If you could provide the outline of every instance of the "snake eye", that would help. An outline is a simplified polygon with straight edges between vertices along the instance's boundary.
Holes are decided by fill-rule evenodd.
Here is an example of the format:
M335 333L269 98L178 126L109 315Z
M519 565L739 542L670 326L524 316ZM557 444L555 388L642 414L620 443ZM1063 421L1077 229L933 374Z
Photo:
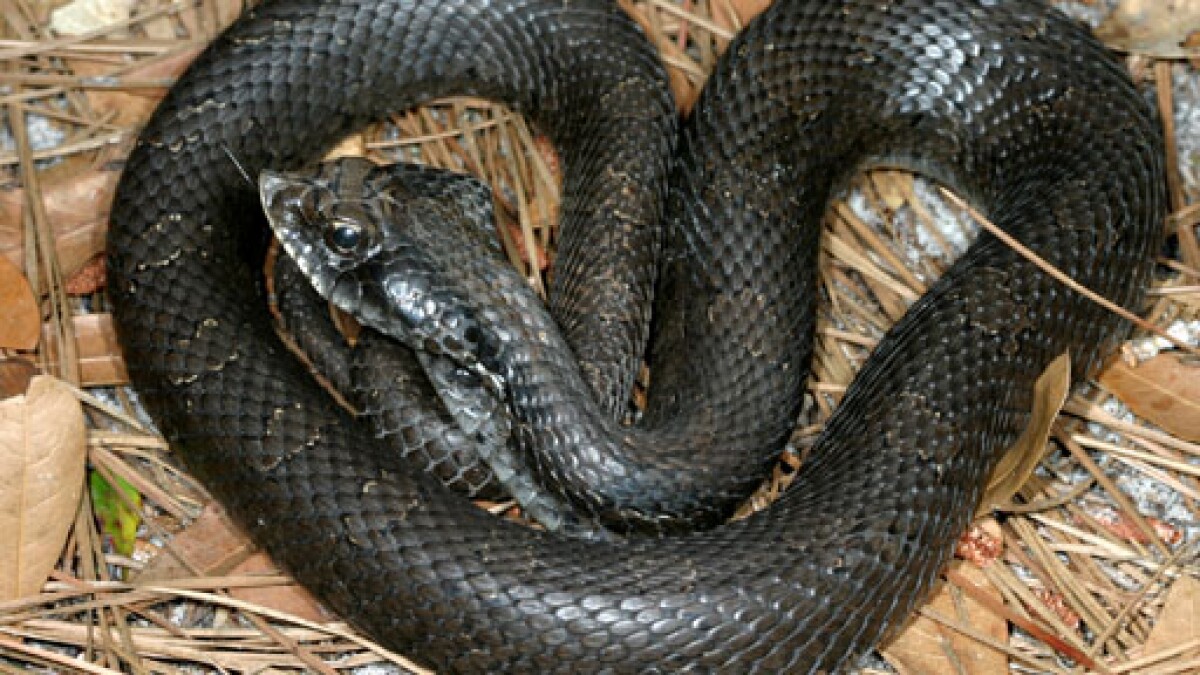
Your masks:
M332 250L340 254L347 255L351 254L358 250L363 242L365 235L362 225L348 220L337 220L327 232L327 243Z

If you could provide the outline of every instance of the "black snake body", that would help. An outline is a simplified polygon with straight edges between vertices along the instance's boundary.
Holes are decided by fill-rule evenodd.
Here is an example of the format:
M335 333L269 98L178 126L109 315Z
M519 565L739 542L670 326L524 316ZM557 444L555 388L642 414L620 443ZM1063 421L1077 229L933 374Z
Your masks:
M646 308L661 258L651 417L707 425L691 463L733 472L724 482L686 481L723 513L786 436L795 416L809 352L817 223L831 191L866 163L900 163L954 184L999 224L1072 277L1126 306L1138 305L1159 238L1164 208L1159 131L1125 74L1085 30L1034 0L780 0L730 45L677 141L656 55L621 11L599 0L282 0L254 9L214 43L164 99L129 160L112 212L109 267L115 315L132 377L165 434L214 493L273 556L334 609L386 644L449 672L815 671L840 669L903 618L924 595L972 511L989 468L1027 420L1033 381L1051 359L1069 348L1077 374L1087 374L1118 332L1120 323L986 234L887 335L848 393L795 483L774 506L748 519L702 532L614 544L572 540L495 520L371 442L282 348L254 297L263 235L254 196L229 156L253 173L308 165L345 132L391 111L451 93L495 97L532 116L564 155L564 228L562 285L551 295L565 332L597 381L623 396L630 357L586 346L643 343ZM701 505L658 492L616 496L672 512ZM649 473L649 486L666 490L681 473L677 454ZM665 250L642 226L663 217L669 228ZM547 435L567 453L579 433L569 426ZM582 498L597 511L623 507L603 493ZM544 399L546 420L573 422L552 399ZM608 457L577 469L602 481ZM749 469L720 456L733 445ZM634 263L612 262L613 251L629 251Z

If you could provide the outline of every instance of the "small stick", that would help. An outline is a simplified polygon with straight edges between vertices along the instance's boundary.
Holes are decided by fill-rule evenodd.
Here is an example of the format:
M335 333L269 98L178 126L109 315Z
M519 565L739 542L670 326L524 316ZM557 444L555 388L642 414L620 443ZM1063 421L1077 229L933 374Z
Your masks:
M1146 331L1165 339L1181 350L1196 356L1200 356L1200 350L1174 337L1158 326L1145 320L1079 283L1025 246L1008 233L1004 231L959 197L945 188L940 188L942 195L954 205L965 210L987 231L1057 280L1095 303Z

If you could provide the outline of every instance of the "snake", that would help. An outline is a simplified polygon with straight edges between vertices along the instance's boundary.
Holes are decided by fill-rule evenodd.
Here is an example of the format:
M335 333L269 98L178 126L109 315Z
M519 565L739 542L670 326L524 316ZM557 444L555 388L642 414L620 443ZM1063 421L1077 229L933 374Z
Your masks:
M617 4L599 0L267 0L244 14L198 57L156 108L126 162L111 211L107 264L114 319L133 385L171 446L257 543L328 606L377 641L442 672L837 672L890 635L929 592L980 499L988 473L1029 420L1034 380L1053 359L1069 352L1075 380L1091 375L1129 326L1036 264L1040 260L1131 311L1139 308L1162 237L1165 209L1161 130L1121 64L1084 28L1039 0L777 0L730 42L686 119L676 120L663 65L641 30ZM536 388L539 376L504 382L550 430L513 427L521 442L561 454L529 461L545 480L617 482L613 491L581 484L560 492L607 521L665 519L659 534L593 542L494 518L381 444L330 397L280 342L263 307L261 260L268 237L256 190L243 176L310 167L342 137L388 114L453 94L495 99L528 116L563 158L562 233L550 306L581 367L553 379L592 382L598 408L625 395L643 344L653 372L645 419L667 450L657 459L597 413ZM873 166L907 167L952 187L1037 257L1036 261L985 231L880 340L787 490L769 507L743 519L716 525L796 424L811 349L820 217L854 172ZM702 512L695 530L674 527L692 509Z

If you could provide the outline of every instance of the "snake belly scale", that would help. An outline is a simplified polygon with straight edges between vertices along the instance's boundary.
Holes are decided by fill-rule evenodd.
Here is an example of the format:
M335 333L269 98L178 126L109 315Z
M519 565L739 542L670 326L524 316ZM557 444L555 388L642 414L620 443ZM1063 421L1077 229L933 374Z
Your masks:
M1086 375L1121 332L1121 323L985 234L888 334L848 391L794 484L773 506L747 519L698 532L612 543L574 540L496 520L378 446L341 411L279 343L260 304L258 265L265 235L254 197L229 155L253 174L310 165L340 137L373 119L448 94L495 98L528 115L557 144L564 166L564 256L551 303L582 360L620 396L636 357L608 346L643 344L652 288L657 279L653 417L754 422L755 429L714 429L752 451L744 461L758 465L794 422L809 351L818 222L829 196L859 167L882 163L912 167L955 186L1002 227L1078 281L1130 308L1139 304L1161 234L1164 201L1159 130L1124 71L1086 31L1036 0L779 0L732 42L677 136L661 65L634 24L613 5L599 0L273 0L253 9L213 43L167 94L129 159L112 211L108 272L115 317L133 381L163 432L214 494L270 554L333 609L383 643L446 672L809 672L842 670L905 617L925 594L974 508L989 468L1027 420L1033 381L1052 358L1069 349L1077 375ZM694 447L697 466L728 466L722 439ZM569 453L569 431L549 434L551 452ZM642 226L662 221L664 242ZM629 251L634 263L611 261L613 251ZM601 336L593 353L578 335Z

